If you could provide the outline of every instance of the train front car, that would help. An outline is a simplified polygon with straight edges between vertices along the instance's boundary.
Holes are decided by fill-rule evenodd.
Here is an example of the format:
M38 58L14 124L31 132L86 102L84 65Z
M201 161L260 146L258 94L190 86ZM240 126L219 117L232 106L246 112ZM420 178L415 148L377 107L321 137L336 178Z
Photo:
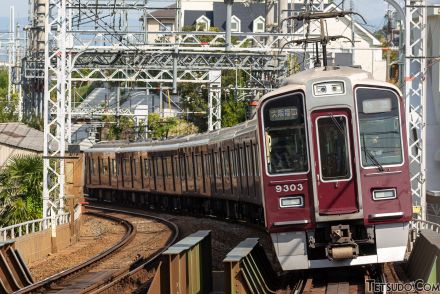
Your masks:
M403 260L407 243L409 222L412 213L409 175L404 103L398 89L391 84L373 80L370 74L358 69L342 67L338 68L318 68L299 73L287 79L283 87L263 97L258 109L259 137L261 148L264 205L266 226L271 235L280 264L284 270L346 266L387 262Z

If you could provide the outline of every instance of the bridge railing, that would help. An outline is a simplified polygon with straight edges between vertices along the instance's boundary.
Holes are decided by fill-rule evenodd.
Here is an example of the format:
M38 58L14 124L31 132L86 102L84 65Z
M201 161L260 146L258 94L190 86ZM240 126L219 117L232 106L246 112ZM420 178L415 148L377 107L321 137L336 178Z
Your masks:
M23 223L17 224L2 228L0 228L0 240L4 242L10 240L32 233L52 228L52 224L60 225L64 224L69 223L70 219L70 213L65 213L57 215L54 219L55 224L50 216L48 217L40 219L28 221Z
M416 219L410 222L410 229L416 231L417 235L421 232L419 231L425 229L431 230L437 233L440 233L440 224L424 220L420 220Z

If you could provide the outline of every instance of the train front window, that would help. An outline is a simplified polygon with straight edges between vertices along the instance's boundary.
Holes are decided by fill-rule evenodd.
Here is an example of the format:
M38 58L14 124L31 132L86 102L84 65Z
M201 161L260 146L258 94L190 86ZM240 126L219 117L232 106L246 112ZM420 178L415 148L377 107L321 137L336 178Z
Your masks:
M305 127L303 100L303 95L298 93L282 97L273 99L265 103L263 107L263 115L265 138L265 155L268 174L281 174L307 172L308 168L307 147L307 143Z
M359 131L361 151L362 166L367 167L378 167L381 171L383 165L390 165L401 164L403 161L400 120L399 111L399 103L397 95L391 90L367 88L360 88L356 91L359 125Z

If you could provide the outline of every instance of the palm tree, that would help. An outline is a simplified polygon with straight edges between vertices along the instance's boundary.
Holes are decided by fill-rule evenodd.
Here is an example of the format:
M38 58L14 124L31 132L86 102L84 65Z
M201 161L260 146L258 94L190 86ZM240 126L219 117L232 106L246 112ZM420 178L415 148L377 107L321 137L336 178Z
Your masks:
M43 161L41 157L34 155L18 155L9 159L6 166L0 172L0 226L7 226L42 217L42 190L43 168Z

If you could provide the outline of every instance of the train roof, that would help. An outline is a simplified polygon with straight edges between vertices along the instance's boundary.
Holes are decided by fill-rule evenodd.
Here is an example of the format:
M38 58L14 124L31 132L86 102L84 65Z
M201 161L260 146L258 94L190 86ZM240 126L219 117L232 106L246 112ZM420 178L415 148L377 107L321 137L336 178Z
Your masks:
M85 151L86 153L103 152L114 152L118 153L144 151L144 152L153 151L158 151L175 150L181 148L217 143L227 139L231 139L238 135L244 134L256 130L256 120L254 119L237 125L230 127L199 134L193 134L181 137L173 138L165 140L151 140L139 142L119 141L112 141L100 142Z
M340 79L349 80L352 85L359 84L380 86L392 88L400 94L400 90L392 84L383 81L375 80L374 79L371 73L361 69L353 67L339 66L329 66L325 67L319 67L306 70L292 75L284 80L281 87L263 96L260 101L259 106L267 98L285 93L291 91L300 89L304 90L307 86L319 81L328 80L336 80Z

